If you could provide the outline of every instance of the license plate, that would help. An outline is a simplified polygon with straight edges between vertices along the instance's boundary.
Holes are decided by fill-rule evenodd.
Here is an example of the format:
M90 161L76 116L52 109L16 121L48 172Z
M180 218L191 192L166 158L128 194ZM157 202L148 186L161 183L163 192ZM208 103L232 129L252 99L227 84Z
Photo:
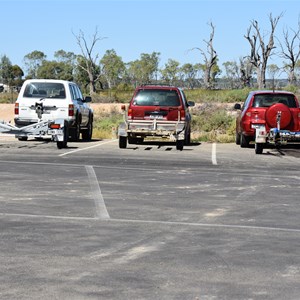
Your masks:
M62 135L63 134L63 130L61 129L51 129L49 130L48 131L48 135Z
M153 119L163 119L163 116L161 115L150 115L150 118Z
M266 126L259 124L252 124L252 126L250 126L254 129L258 129L256 130L264 128Z

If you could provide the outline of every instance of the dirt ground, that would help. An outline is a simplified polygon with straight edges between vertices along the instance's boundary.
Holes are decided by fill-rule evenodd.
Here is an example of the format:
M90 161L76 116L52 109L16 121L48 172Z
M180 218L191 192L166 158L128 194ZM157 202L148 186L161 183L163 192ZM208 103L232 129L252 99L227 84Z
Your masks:
M108 114L112 111L116 111L121 113L121 105L123 104L114 104L104 103L106 104L100 103L90 104L94 111L94 117L97 117L98 115L102 115L106 113ZM14 104L0 104L0 121L11 122L13 125L14 121Z

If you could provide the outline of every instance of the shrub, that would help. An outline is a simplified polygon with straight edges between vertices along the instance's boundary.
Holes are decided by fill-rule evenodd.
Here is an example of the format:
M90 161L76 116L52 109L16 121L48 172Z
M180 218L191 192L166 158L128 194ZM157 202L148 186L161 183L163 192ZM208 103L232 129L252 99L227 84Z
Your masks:
M93 138L102 139L116 138L116 135L117 129L119 125L123 120L123 115L116 111L117 110L112 110L111 112L107 112L101 115L101 114L94 117L93 134Z
M222 107L221 106L209 103L206 103L200 107L196 107L192 112L192 139L196 141L222 142L233 142L235 135L235 117L228 108Z

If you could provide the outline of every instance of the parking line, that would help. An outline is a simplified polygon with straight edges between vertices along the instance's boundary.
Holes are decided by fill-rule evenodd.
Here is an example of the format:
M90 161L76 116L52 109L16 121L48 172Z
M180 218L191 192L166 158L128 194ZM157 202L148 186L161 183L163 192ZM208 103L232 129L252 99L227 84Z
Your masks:
M158 225L179 226L211 228L231 229L244 230L266 231L294 233L300 233L300 229L294 228L277 227L259 226L244 225L222 224L202 223L171 221L148 220L120 219L110 218L101 220L104 221L114 223L124 223ZM43 215L24 214L12 213L0 213L0 217L13 217L34 218L64 220L92 221L102 221L98 218L85 217L65 216Z
M93 148L101 146L105 144L111 143L117 141L117 139L112 139L114 140L110 140L105 142L96 143L98 144L84 148L82 148L74 150L57 155L61 157L64 156L77 152L82 151Z
M110 217L107 210L101 191L96 174L93 167L88 165L86 166L85 166L89 179L91 190L95 204L96 208L96 217L99 219L109 219Z
M212 163L213 165L217 165L216 150L216 143L213 143L212 146Z

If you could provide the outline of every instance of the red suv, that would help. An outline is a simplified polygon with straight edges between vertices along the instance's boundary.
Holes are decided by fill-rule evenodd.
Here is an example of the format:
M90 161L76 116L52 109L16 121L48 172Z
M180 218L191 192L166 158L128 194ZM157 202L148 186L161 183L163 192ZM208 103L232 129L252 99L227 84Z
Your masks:
M190 101L188 102L182 89L174 86L146 85L142 85L136 89L129 105L125 118L124 123L120 124L118 129L119 143L119 148L127 148L127 143L134 144L143 142L145 138L156 139L176 142L176 146L177 150L183 150L183 146L190 143L191 127L191 115L189 111L189 106L194 106L194 102ZM125 110L125 106L122 108Z
M236 119L236 143L242 147L248 147L251 141L255 141L256 129L258 125L264 125L265 131L266 131L265 136L269 133L272 128L278 127L277 120L278 122L278 113L280 113L280 129L292 132L298 132L300 129L300 114L299 103L296 96L293 93L285 91L271 91L263 90L261 91L254 91L250 92L242 107L240 104L235 104L234 108L241 110Z

